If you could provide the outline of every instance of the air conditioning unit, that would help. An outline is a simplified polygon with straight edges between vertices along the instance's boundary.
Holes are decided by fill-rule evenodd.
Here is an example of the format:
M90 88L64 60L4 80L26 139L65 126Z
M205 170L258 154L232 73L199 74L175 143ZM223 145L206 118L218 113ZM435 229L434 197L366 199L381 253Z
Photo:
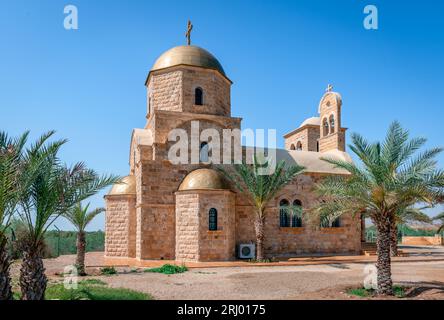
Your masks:
M239 258L244 259L254 259L255 257L255 245L253 244L240 244L239 247Z

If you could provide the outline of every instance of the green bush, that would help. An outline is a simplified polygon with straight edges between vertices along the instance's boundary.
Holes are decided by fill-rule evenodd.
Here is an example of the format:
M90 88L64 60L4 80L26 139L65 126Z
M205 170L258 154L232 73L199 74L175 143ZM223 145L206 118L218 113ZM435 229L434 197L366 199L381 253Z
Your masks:
M117 273L116 269L113 267L103 267L105 268L101 268L101 274L104 275L113 275Z
M157 268L145 269L144 272L150 272L168 274L173 274L182 273L188 271L188 268L185 266L184 265L180 266L168 264L166 264L161 267Z
M376 295L376 291L372 289L358 288L354 288L347 290L348 295L352 295L362 297L371 297ZM399 298L403 298L406 296L405 289L404 287L398 286L393 286L393 291L395 296Z

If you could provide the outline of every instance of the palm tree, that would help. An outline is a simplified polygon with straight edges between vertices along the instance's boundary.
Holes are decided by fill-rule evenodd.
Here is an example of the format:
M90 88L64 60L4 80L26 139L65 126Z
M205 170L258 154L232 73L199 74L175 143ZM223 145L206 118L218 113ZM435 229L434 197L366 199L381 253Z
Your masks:
M86 239L85 230L88 224L100 213L106 210L103 208L97 208L91 211L88 211L90 205L89 203L83 208L80 202L62 215L67 219L74 225L77 230L77 244L76 242L77 252L76 265L78 269L78 274L82 276L86 275L85 268L85 257Z
M8 229L12 217L15 212L19 196L19 192L18 183L20 178L19 173L18 166L24 144L25 144L28 136L27 132L15 139L11 138L4 132L0 132L0 300L11 300L13 297L9 270L10 266L10 259L7 248L7 241L6 230Z
M440 221L440 225L437 231L437 235L438 234L443 231L444 231L444 212L441 213L437 215L437 216L433 218L433 220L437 220Z
M415 207L410 207L405 209L400 209L398 213L395 215L395 219L392 222L390 232L391 232L390 239L391 243L390 244L390 248L391 256L394 257L398 256L398 226L404 224L411 222L424 222L428 223L432 221L429 216L422 211L422 210L430 207L417 208Z
M219 169L229 180L233 182L236 188L241 192L245 194L250 203L254 206L256 215L254 222L256 237L256 244L257 250L256 259L260 261L264 259L264 252L263 248L265 235L264 234L264 227L266 215L265 210L267 203L275 196L278 191L291 181L297 175L303 171L304 167L298 165L286 166L284 161L279 162L273 172L269 174L262 174L262 170L265 166L260 164L256 156L254 156L252 166L244 163L234 165L231 173L220 167Z
M57 155L60 148L67 140L61 140L50 143L46 142L55 132L49 132L41 137L26 153L22 167L22 189L19 214L26 227L26 237L19 242L23 255L23 259L19 279L23 300L42 300L46 289L47 279L44 272L43 260L44 238L46 232L55 220L77 203L93 195L103 188L112 184L120 179L115 176L100 176L91 169L87 169L83 163L78 163L71 168L61 165Z
M344 169L351 174L347 176L329 176L317 185L318 194L327 201L318 205L317 210L321 215L330 214L334 212L341 214L350 213L357 214L364 211L366 216L370 217L377 229L377 293L383 295L393 295L391 272L390 239L392 226L400 210L413 206L417 203L425 203L432 204L442 199L444 183L444 172L436 168L437 163L435 158L443 149L436 148L414 155L425 143L427 139L417 138L409 140L408 131L404 130L398 122L393 121L383 142L369 143L361 136L357 134L351 135L352 143L349 147L359 158L361 165L333 159L322 159L336 167Z

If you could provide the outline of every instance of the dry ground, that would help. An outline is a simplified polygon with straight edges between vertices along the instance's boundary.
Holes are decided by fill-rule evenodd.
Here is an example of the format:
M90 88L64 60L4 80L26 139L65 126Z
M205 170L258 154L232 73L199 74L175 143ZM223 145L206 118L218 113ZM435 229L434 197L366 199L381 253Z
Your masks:
M103 280L113 287L124 287L152 294L155 299L357 299L348 295L344 292L349 288L362 286L364 275L363 271L365 264L361 263L341 263L317 265L245 267L194 268L183 274L168 275L153 273L144 273L141 268L136 272L130 272L130 268L118 268L120 274L111 276L99 276L98 272L103 253L89 253L87 257L88 272ZM394 283L416 288L412 293L412 298L419 299L444 299L444 259L440 259L440 255L444 253L444 248L433 248L435 261L421 262L396 262L392 265ZM62 279L55 274L63 271L64 266L74 263L74 256L62 256L56 259L49 259L44 262L51 280ZM425 260L430 256L430 249L418 248L409 248L413 258L423 255ZM16 264L13 271L16 278L18 271Z

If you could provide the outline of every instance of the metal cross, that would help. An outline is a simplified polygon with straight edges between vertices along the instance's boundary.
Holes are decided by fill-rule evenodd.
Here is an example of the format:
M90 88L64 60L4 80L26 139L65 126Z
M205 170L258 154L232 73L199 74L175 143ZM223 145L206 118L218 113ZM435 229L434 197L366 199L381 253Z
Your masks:
M328 84L326 91L327 92L331 92L333 88L334 87L330 84Z
M187 44L190 45L191 45L191 32L193 28L193 26L190 20L188 20L187 31L185 35L187 39Z

